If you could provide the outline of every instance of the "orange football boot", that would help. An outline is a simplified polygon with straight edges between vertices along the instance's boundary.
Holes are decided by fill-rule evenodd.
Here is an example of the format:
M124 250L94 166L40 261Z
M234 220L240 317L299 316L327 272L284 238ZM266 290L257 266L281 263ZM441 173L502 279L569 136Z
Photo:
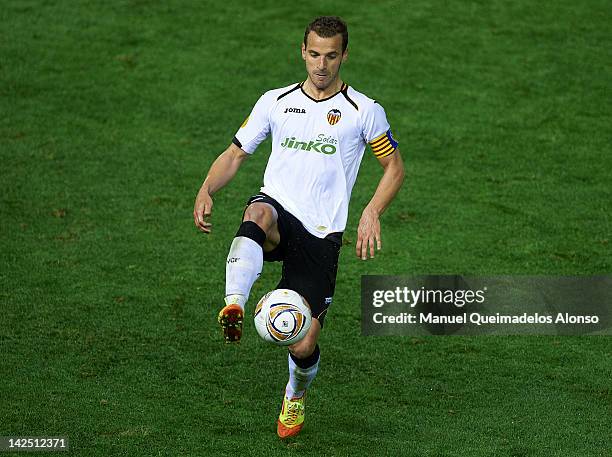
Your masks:
M301 430L304 424L305 410L304 404L305 394L302 397L289 399L283 394L283 402L281 411L277 423L277 433L280 438L283 439L297 435Z
M218 321L222 329L225 342L228 343L239 343L242 335L242 330L244 313L241 307L237 304L228 304L219 312Z

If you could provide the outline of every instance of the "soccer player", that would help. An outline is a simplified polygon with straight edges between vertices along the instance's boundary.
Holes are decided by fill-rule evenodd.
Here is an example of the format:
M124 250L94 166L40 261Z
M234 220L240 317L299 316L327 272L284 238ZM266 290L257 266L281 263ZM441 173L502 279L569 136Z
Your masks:
M241 339L244 308L252 286L261 273L264 261L283 261L282 276L277 288L294 289L306 299L312 311L312 325L304 339L288 348L289 377L277 425L277 433L281 438L296 435L304 424L304 394L318 372L320 355L317 341L334 294L339 254L347 219L349 199L367 143L384 170L374 194L362 213L357 230L356 255L364 260L381 248L380 216L400 189L404 175L403 162L382 106L343 82L340 76L341 64L347 60L348 33L346 24L339 17L318 17L307 26L301 50L308 76L305 81L269 91L261 96L227 148L213 163L195 201L194 222L203 233L211 232L210 216L213 206L212 196L233 178L241 165L268 135L272 134L272 149L264 175L263 188L248 200L241 224L230 247L226 265L225 305L217 316L226 342L237 342Z

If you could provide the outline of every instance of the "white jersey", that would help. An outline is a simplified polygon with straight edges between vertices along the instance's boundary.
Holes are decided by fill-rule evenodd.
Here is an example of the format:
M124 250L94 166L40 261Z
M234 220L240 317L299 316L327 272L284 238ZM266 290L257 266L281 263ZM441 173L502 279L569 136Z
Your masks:
M236 134L233 142L250 155L271 132L272 136L272 149L264 175L264 184L260 191L275 199L301 222L308 231L321 239L331 233L345 231L350 197L367 142L377 157L384 157L393 153L397 147L397 142L393 139L384 110L378 103L343 83L339 93L325 99L315 100L302 89L303 82L278 89L271 90L262 95Z

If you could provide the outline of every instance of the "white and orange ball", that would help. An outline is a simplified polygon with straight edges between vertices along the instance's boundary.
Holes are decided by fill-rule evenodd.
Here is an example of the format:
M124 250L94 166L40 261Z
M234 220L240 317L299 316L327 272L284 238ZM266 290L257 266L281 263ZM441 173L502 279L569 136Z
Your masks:
M284 346L292 345L305 337L311 325L312 320L311 311L303 297L293 290L285 289L276 289L264 295L255 308L254 319L256 329L258 333L265 341Z

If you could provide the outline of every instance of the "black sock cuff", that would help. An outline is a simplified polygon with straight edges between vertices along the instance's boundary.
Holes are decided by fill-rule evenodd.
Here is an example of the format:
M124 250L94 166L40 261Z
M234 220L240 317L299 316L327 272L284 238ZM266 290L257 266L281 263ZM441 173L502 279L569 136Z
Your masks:
M262 247L266 239L266 233L255 222L251 221L244 221L240 226L235 236L237 237L241 236L249 238L253 240L257 243Z
M299 359L290 352L290 356L294 362L297 366L303 369L307 369L311 367L316 364L319 360L320 356L320 350L318 344L317 344L312 354L304 359Z

